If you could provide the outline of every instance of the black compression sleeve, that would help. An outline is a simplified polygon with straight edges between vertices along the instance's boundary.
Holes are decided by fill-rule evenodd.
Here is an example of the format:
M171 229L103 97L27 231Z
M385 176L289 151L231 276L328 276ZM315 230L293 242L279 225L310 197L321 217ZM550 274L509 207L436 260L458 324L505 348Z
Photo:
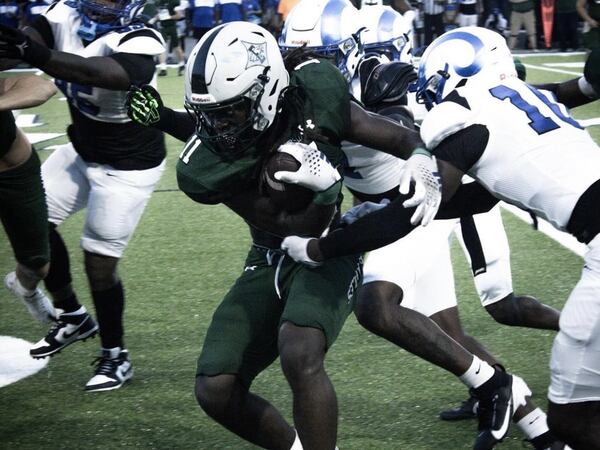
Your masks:
M485 125L478 124L474 124L451 135L442 141L432 152L437 158L446 161L450 163L466 174L472 166L477 162L485 150L489 139L489 132Z
M153 57L148 55L121 53L116 53L109 56L120 64L127 73L130 79L130 83L136 86L140 86L144 84L150 83L154 75L155 69L155 63Z
M157 128L183 142L186 142L195 132L195 122L187 112L178 112L166 107L165 106L161 112L160 120L156 125Z
M386 207L372 213L343 228L333 231L327 236L319 240L319 247L325 259L369 251L389 244L405 236L416 227L410 223L410 218L417 208L404 208L402 204L408 196L400 195Z
M487 212L500 201L495 197L481 185L475 181L467 184L462 184L450 200L446 203L442 203L438 212L435 218L440 219L458 218L472 215Z

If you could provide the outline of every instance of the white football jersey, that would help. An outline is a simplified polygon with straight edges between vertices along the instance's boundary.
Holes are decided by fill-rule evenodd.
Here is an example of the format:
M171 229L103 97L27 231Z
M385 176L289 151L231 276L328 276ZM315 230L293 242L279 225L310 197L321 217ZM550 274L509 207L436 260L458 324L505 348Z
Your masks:
M344 184L351 189L357 192L374 195L384 193L399 185L401 168L404 163L404 161L391 155L353 143L342 141L342 149L346 157L347 163L344 172Z
M480 158L467 172L497 197L544 218L561 230L565 230L578 199L590 186L600 178L600 151L590 136L569 114L563 105L556 103L551 93L538 90L515 78L504 80L499 86L479 85L472 80L455 91L468 102L468 108L452 101L443 102L433 108L425 118L421 127L421 136L428 148L433 149L448 136L473 124L484 124L489 132L489 140Z
M53 32L54 44L54 49L79 55L83 57L96 57L107 56L117 53L125 53L154 56L161 54L165 51L164 41L160 33L140 23L135 23L125 28L107 33L94 40L86 46L77 33L81 20L77 8L77 2L68 0L62 0L50 7L45 16ZM122 123L130 121L126 112L125 102L127 91L118 91L80 85L56 79L56 84L63 92L71 105L89 118L104 122ZM156 78L153 77L151 84L156 87Z

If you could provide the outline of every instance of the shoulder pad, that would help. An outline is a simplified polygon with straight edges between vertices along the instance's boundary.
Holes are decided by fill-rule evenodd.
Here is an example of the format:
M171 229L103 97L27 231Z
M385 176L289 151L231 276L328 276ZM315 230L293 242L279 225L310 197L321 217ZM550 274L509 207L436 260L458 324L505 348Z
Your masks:
M138 28L134 28L124 31L110 33L107 37L107 45L116 53L125 53L145 55L155 56L159 55L165 51L165 43L161 34L154 29L143 26Z
M421 138L428 149L432 149L449 136L473 124L473 112L461 105L453 102L442 102L436 106L426 114L421 126L420 131Z
M361 82L362 88L361 99L366 107L375 106L382 102L391 102L399 100L406 94L409 85L417 79L417 74L413 66L410 64L399 62L391 62L374 66L371 64L363 71L361 71ZM370 73L366 76L366 71L372 66Z

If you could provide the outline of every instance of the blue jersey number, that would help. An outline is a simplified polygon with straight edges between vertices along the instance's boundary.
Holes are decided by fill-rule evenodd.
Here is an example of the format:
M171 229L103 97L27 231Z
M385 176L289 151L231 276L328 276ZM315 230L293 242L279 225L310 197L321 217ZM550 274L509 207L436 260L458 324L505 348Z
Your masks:
M92 86L81 85L73 83L69 83L63 80L56 79L55 83L57 86L69 100L72 105L84 113L94 116L98 115L101 109L80 94L91 95L93 88Z
M509 99L510 103L520 110L524 112L530 120L529 125L538 135L557 129L560 126L551 118L543 115L536 106L529 103L523 99L519 92L504 85L500 85L489 90L492 96L501 100ZM527 86L534 94L538 99L548 106L558 119L579 129L583 129L580 124L567 115L563 114L558 105L552 102L535 88L528 85Z

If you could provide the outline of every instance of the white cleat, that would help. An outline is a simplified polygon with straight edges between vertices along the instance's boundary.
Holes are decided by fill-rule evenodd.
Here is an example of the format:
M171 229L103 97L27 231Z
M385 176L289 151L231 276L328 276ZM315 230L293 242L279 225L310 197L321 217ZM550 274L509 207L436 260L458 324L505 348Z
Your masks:
M4 278L4 283L6 287L11 293L22 301L33 318L42 323L49 323L55 320L56 313L54 308L48 297L38 287L31 293L26 291L21 285L18 280L15 272L11 272Z

